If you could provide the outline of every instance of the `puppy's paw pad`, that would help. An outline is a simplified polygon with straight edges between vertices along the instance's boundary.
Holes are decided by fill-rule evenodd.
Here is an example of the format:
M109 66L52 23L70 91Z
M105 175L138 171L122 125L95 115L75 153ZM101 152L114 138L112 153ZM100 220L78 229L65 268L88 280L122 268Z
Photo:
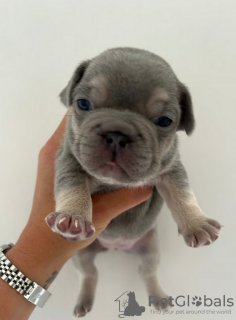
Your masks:
M83 222L77 217L72 217L70 228L71 233L75 235L81 233L83 229Z
M46 217L45 220L48 226L51 228L53 227L55 222L56 216L52 213Z
M62 215L57 223L57 227L60 232L64 233L68 230L70 225L71 219L69 216L65 215L63 217Z
M156 308L154 309L156 309L160 311L165 311L169 310L172 306L170 306L169 301L168 302L169 296L167 295L163 295L159 297L158 298L158 302L152 305ZM164 304L159 303L160 299L166 299L167 303L162 303Z
M57 233L65 239L71 241L85 240L93 236L95 232L95 228L92 222L86 220L80 216L78 215L73 215L73 216L61 213L55 212L54 212L49 215L45 219L47 224L52 230L52 231Z
M222 225L215 220L206 218L205 216L204 216L199 219L199 218L193 223L188 226L185 230L181 230L181 232L184 238L187 245L195 248L204 245L209 245L219 238L219 230L221 229Z
M214 227L219 230L224 226L222 225L217 221L213 219L207 219L208 224L212 225Z
M89 312L92 308L92 303L91 301L87 301L85 302L81 302L76 305L74 311L74 316L77 317L81 317L85 316L87 312Z

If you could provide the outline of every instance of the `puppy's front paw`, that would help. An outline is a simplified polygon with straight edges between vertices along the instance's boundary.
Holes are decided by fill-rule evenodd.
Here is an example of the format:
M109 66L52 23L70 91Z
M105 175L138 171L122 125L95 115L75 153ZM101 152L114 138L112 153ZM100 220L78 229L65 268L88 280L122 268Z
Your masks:
M74 316L77 317L82 317L86 315L90 310L91 312L92 304L93 304L92 300L88 298L87 300L78 302L79 303L75 306L74 311Z
M54 212L50 214L45 219L47 224L52 230L52 231L57 233L65 239L69 241L73 241L84 240L90 238L94 235L95 231L95 227L94 227L93 223L86 220L80 216L79 215L75 215L71 216L66 214L55 212Z
M198 247L202 245L208 245L215 241L219 236L219 230L221 229L222 225L215 220L207 218L206 216L199 216L193 220L188 223L185 227L186 228L179 228L179 233L183 235L184 238L187 245L193 247Z
M170 310L172 306L170 304L168 298L169 300L169 296L165 294L165 295L160 296L162 297L158 297L158 302L153 304L154 308L160 311L164 312L169 310L169 308ZM161 304L160 301L160 299L166 299L166 303Z

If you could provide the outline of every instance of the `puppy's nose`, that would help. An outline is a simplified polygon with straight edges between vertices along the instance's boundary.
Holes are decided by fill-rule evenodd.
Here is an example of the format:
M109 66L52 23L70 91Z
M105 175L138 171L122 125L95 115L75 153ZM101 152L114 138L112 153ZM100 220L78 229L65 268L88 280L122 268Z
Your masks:
M126 144L130 142L129 137L119 132L109 132L104 135L104 136L108 145L110 146L113 151L115 151L119 149L119 148L123 148L127 145Z

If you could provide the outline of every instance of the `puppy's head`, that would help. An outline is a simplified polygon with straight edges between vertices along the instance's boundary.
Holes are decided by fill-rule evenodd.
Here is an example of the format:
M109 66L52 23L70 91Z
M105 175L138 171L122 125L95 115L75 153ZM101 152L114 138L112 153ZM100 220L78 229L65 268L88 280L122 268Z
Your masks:
M188 135L194 130L194 117L190 94L187 89L176 77L169 65L161 58L147 51L130 48L117 48L106 51L94 59L82 63L75 71L69 83L60 95L63 103L68 106L72 106L72 110L68 128L68 136L71 149L74 155L89 174L101 180L110 184L137 186L146 183L166 170L175 160L177 149L176 130L185 130Z

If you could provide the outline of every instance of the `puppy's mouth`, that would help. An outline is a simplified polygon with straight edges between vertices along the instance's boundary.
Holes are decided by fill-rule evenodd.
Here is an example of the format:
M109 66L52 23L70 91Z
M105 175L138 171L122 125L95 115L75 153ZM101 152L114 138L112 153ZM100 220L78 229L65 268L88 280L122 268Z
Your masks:
M115 158L113 158L113 159L107 162L106 165L117 166L119 167L118 163L117 163Z
M116 158L113 157L113 158L102 165L100 165L98 169L100 173L101 174L105 177L116 177L127 176L127 172L123 169L117 161Z

